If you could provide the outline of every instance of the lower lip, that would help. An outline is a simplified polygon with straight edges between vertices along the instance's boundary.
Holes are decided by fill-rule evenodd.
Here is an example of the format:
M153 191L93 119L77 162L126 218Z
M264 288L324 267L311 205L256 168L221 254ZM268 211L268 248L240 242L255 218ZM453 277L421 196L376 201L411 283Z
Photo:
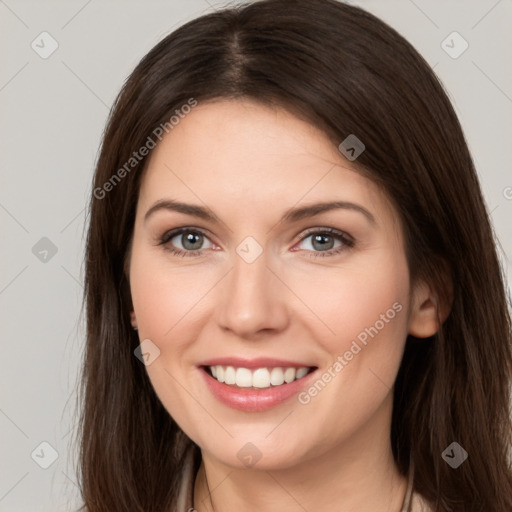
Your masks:
M204 368L200 368L203 377L212 394L222 403L234 409L250 412L259 412L271 409L285 402L305 388L316 372L316 369L302 378L289 383L264 389L240 388L224 384L220 382L209 374Z

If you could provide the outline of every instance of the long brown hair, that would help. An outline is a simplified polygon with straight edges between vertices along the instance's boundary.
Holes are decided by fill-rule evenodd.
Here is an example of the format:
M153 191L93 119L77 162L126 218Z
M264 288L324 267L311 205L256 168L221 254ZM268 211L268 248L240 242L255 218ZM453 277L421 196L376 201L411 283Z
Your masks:
M412 279L424 278L433 285L441 301L451 302L451 312L437 335L422 341L409 337L395 386L391 442L398 468L405 474L412 459L415 467L414 487L439 511L503 512L512 508L510 388L512 377L511 328L503 277L495 249L495 242L470 153L456 115L437 77L413 47L395 30L365 10L330 0L263 0L208 14L185 24L161 41L145 56L127 80L112 109L104 135L93 182L86 252L85 295L87 337L81 381L80 462L78 473L85 510L92 512L159 512L175 510L184 452L191 442L159 402L143 366L133 353L140 341L130 325L130 291L124 267L131 240L137 200L146 157L135 163L129 159L162 126L192 97L199 102L210 99L244 97L285 108L322 129L337 147L349 134L355 134L367 146L354 165L383 188L395 204L403 222L407 256ZM441 454L452 442L458 442L470 456L458 469L451 469Z

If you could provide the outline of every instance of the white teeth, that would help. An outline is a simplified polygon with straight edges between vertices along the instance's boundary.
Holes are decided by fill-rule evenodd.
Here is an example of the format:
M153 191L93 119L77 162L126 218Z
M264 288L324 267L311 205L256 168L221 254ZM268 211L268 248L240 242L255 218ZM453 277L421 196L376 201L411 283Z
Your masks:
M234 367L230 366L229 366L225 368L224 377L224 382L229 385L232 385L236 383L235 371Z
M254 371L252 375L252 383L253 387L262 388L269 387L270 381L270 374L267 368L261 368Z
M276 367L278 368L273 368L270 374L270 383L275 386L280 385L284 383L284 376L282 368Z
M308 370L307 368L298 368L296 372L296 378L299 379L303 377L307 374Z
M277 367L269 369L267 368L260 368L252 370L245 368L235 368L231 366L224 367L220 365L209 366L212 376L220 382L224 382L229 385L235 385L239 387L246 388L254 387L262 389L281 385L285 383L290 383L307 375L309 371L308 367L295 368L291 367L285 368Z
M286 383L290 383L294 381L295 379L296 373L296 369L294 368L287 368L284 373L284 379Z
M252 374L250 370L246 368L238 368L236 371L236 385L239 387L251 387L252 385Z

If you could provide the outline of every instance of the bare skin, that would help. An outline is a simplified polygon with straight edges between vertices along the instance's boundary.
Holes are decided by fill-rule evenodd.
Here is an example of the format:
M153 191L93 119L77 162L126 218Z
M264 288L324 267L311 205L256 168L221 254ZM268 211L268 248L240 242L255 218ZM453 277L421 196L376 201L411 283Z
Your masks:
M390 443L392 392L408 333L424 338L438 331L435 297L427 283L411 283L404 251L402 229L397 212L378 186L358 173L322 132L282 109L271 109L245 99L200 103L153 150L139 194L129 272L134 311L131 322L138 328L141 341L149 338L160 350L160 356L146 368L156 394L186 434L201 448L203 461L195 483L194 505L197 512L243 510L249 512L327 511L392 512L401 510L407 480L396 469ZM231 356L254 358L263 356L305 362L332 377L322 390L300 403L297 396L263 412L239 411L220 402L208 389L199 363L211 358ZM163 208L144 216L159 201L168 199L205 207L219 218L217 222ZM279 221L286 210L328 201L343 201L353 205L294 220ZM378 330L338 372L332 370L334 360L352 350L354 340L372 326ZM198 234L199 255L181 257L167 249L192 252L185 233L162 239L167 232L184 226ZM263 252L249 264L235 250L248 237L253 237ZM255 465L248 468L236 454L250 441L262 456ZM315 234L326 233L325 246L315 242ZM345 236L325 232L325 228L333 228Z

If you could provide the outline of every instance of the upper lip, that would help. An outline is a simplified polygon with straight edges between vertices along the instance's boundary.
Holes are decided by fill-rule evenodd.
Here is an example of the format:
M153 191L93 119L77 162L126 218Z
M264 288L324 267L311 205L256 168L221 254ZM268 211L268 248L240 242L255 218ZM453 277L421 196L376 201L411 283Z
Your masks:
M199 364L199 366L231 366L239 368L244 368L251 369L268 367L272 368L277 367L283 367L288 368L292 367L296 368L300 368L304 367L309 368L314 366L311 364L268 357L262 357L251 359L247 359L236 357L219 357L217 358L210 359Z

